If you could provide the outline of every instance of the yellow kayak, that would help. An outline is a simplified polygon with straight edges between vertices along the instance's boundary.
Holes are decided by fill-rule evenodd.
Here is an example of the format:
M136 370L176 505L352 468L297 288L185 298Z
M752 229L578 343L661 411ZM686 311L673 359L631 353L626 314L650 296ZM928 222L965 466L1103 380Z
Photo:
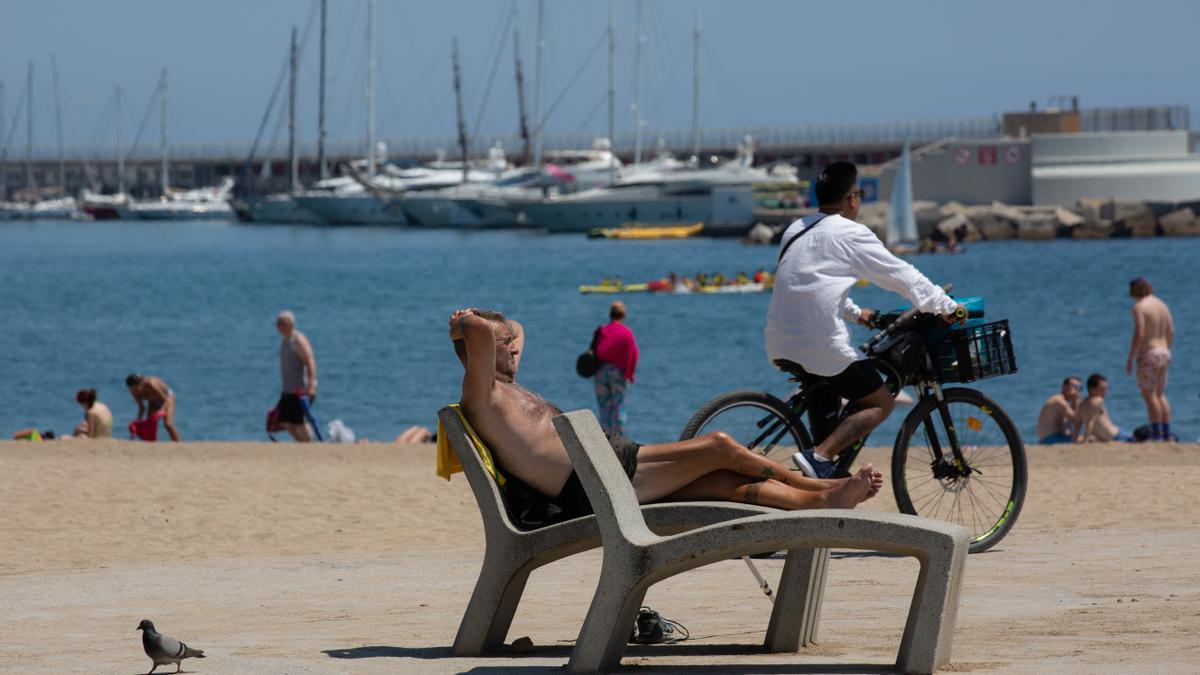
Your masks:
M610 284L583 285L579 286L579 293L603 293L638 292L644 292L648 290L648 283L635 283L622 285Z
M671 239L684 238L696 235L703 230L703 223L696 223L689 225L663 226L645 226L634 223L617 228L599 228L588 231L589 238L638 239Z

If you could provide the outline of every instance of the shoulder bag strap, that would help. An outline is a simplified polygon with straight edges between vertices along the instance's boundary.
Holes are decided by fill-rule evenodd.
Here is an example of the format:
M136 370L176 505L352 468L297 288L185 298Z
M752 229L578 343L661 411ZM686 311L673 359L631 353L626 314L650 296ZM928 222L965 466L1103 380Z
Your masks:
M786 242L781 251L777 260L777 269L787 251L799 238L808 232L828 216L830 214L821 214L821 217L816 220Z

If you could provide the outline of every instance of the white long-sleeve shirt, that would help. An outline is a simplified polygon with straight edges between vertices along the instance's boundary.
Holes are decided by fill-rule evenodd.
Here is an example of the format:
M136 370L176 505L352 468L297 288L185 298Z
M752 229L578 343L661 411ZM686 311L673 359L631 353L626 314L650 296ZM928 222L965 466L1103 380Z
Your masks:
M765 333L767 354L770 360L785 359L798 363L811 373L826 377L838 374L855 361L864 357L851 343L846 321L855 321L862 311L848 296L857 279L863 278L880 287L904 296L916 307L925 312L947 314L955 310L956 302L911 265L892 254L866 226L836 214L826 216L788 249L776 273ZM785 243L823 214L813 214L796 221L787 228L781 240Z

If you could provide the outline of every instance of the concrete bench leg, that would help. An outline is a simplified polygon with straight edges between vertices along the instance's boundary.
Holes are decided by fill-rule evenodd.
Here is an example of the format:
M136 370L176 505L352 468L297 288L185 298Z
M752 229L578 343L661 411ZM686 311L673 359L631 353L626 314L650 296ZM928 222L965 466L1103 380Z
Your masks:
M528 565L512 566L512 557L501 560L501 556L488 556L485 552L485 558L478 580L454 641L453 652L456 656L477 656L496 651L503 645L529 576L533 568Z
M937 546L931 546L927 559L920 559L921 566L897 658L897 668L906 673L930 673L949 663L961 585L967 552L965 546L955 547L953 537L945 537Z
M789 552L781 576L764 644L769 652L794 652L816 641L829 558L829 549L798 549Z
M650 584L646 582L635 583L623 572L614 572L606 565L602 570L600 581L570 658L567 669L571 673L592 673L611 672L617 670L639 609Z

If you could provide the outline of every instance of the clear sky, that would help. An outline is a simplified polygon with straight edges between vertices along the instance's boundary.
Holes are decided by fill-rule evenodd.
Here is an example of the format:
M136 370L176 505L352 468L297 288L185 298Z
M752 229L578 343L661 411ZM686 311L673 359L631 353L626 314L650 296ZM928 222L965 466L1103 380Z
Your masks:
M646 0L644 14L646 41L643 107L647 128L688 128L691 123L691 27L698 11L702 30L702 124L707 127L889 121L996 114L1059 94L1078 94L1084 107L1179 103L1200 109L1195 30L1200 24L1200 2L1189 0L992 0L838 0ZM316 0L72 0L0 0L0 68L7 128L30 62L34 61L35 145L53 145L55 132L50 54L57 55L67 144L113 143L113 125L106 113L116 84L126 91L124 125L127 144L143 115L162 67L169 69L171 136L178 142L250 140L255 132L284 61L291 25L303 30L315 12ZM515 132L517 121L511 35L506 33L503 53L496 49L515 3L526 74L528 106L533 107L536 0L378 0L376 20L379 71L377 128L381 137L453 135L450 37L459 37L469 127L482 135ZM546 105L560 96L577 70L583 70L546 123L547 131L604 131L607 124L607 51L603 45L586 60L606 29L609 3L596 0L548 0L546 4ZM329 0L328 113L330 139L355 139L364 136L366 0ZM613 2L617 32L618 130L632 129L634 0ZM315 21L308 32L300 78L300 133L315 137L318 49ZM157 143L157 117L151 117L146 137ZM495 74L486 108L482 106L493 67ZM13 140L24 144L24 121Z

